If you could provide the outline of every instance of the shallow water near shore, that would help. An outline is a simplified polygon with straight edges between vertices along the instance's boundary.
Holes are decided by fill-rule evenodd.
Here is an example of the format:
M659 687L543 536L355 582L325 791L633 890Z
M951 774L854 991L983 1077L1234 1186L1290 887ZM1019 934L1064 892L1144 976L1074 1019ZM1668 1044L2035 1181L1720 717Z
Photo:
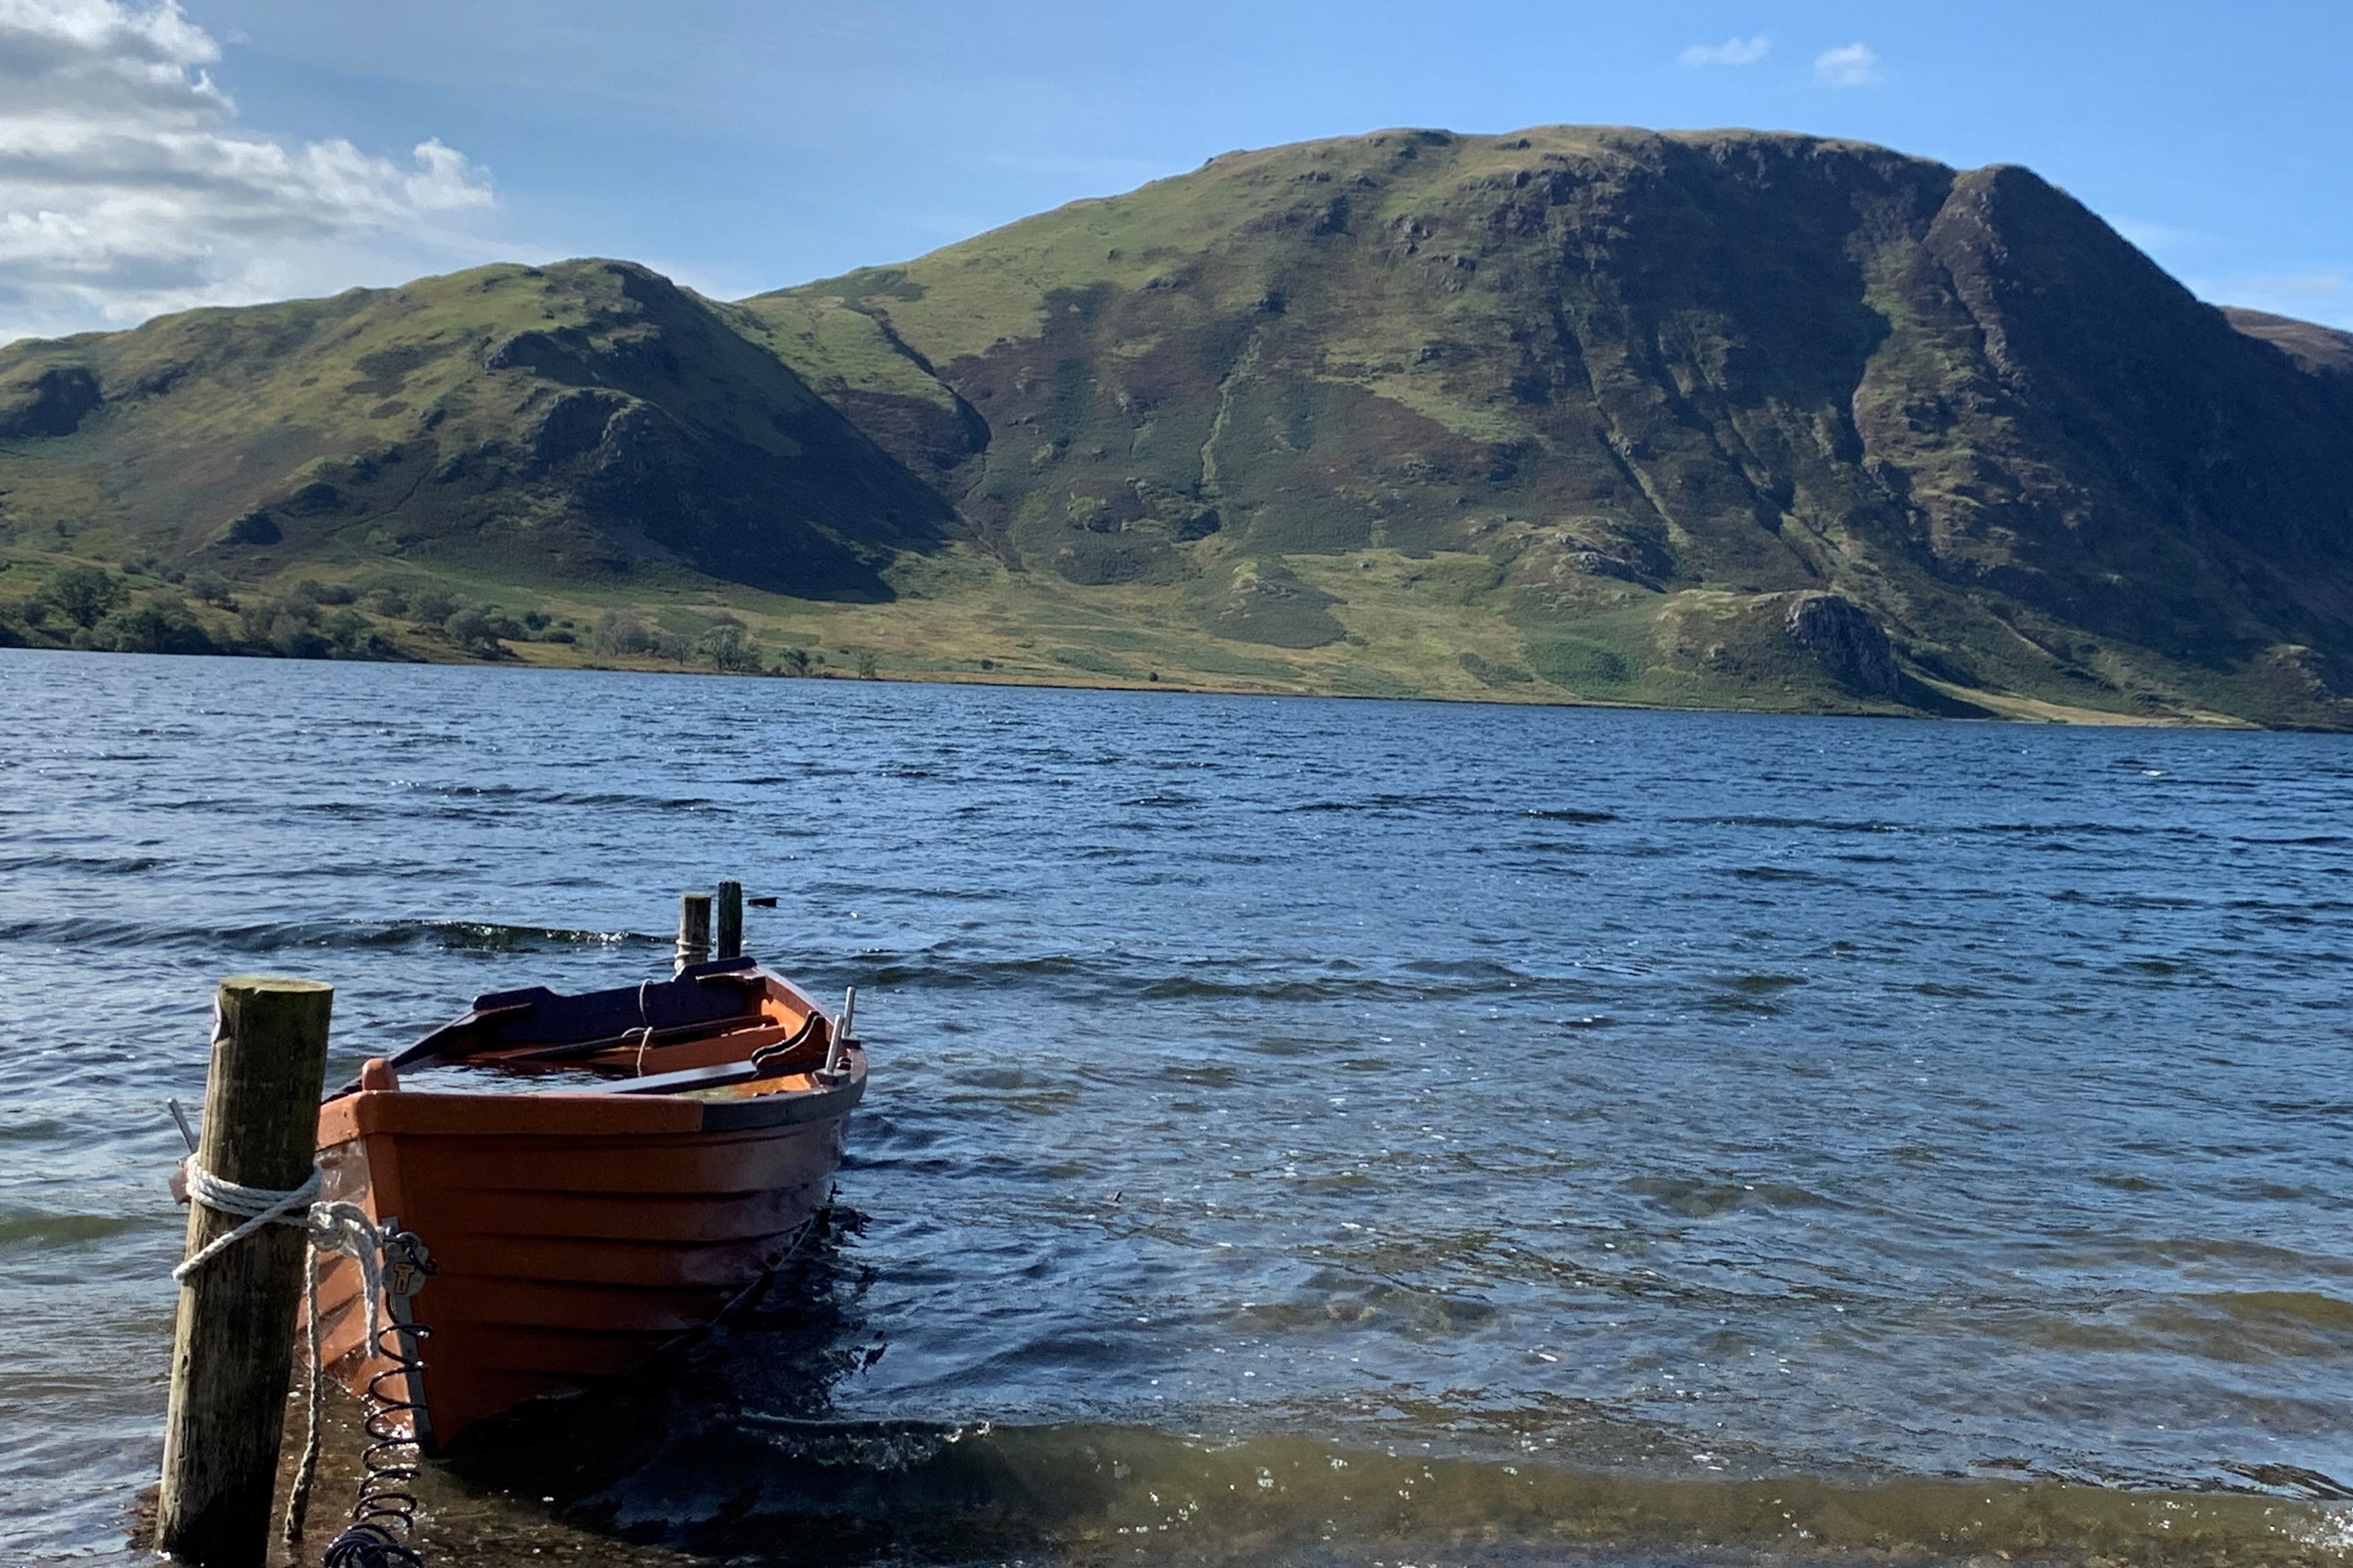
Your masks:
M312 974L338 984L333 1073L425 1032L484 990L617 984L662 970L675 892L733 874L782 907L752 912L751 946L820 994L856 983L874 1068L831 1226L748 1311L617 1389L516 1422L434 1486L560 1556L620 1539L770 1560L1470 1562L2029 1558L2184 1563L2343 1561L2353 1459L2353 744L2344 738L0 653L0 966L17 1007L0 1070L0 1543L11 1557L121 1556L127 1506L156 1466L180 1221L160 1183L179 1146L163 1097L200 1098L211 983L241 970Z

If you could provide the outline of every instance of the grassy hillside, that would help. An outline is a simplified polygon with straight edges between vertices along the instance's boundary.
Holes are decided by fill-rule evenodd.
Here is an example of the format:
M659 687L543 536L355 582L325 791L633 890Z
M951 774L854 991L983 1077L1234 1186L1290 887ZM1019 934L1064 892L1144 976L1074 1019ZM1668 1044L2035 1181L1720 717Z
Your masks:
M2168 721L2353 725L2353 339L2306 324L2203 306L2069 197L2018 168L1963 172L1861 144L1782 135L1562 128L1486 137L1406 131L1233 155L1122 197L1076 204L909 262L722 306L623 262L491 268L331 300L169 317L128 332L0 348L0 640L360 657L478 658L1472 698Z
M584 260L542 269L501 266L321 300L169 316L137 330L0 349L0 524L12 542L159 558L244 579L402 564L586 584L720 579L815 597L887 598L881 570L902 550L934 547L954 522L945 505L729 322L729 314L632 264Z
M1077 585L1140 587L1227 641L1293 650L1342 641L1382 616L1351 577L1389 552L1441 566L1473 613L1514 628L1518 687L1605 700L1947 710L2019 701L2161 718L2220 710L2279 723L2344 723L2337 667L2353 650L2353 390L2311 347L2235 331L2068 197L2018 168L1961 173L1877 148L1793 136L1550 129L1493 138L1409 131L1232 155L1124 196L1071 205L920 258L748 300L776 353L916 470L932 474L1000 560ZM1443 648L1403 674L1434 682Z

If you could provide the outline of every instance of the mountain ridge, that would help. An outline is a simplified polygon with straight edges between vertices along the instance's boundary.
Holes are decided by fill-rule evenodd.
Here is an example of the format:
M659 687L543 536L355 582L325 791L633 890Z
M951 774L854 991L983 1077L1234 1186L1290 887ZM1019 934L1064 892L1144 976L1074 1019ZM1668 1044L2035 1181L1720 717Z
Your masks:
M1546 129L1485 137L1402 131L1234 155L1125 196L1071 205L897 268L853 273L745 301L778 323L777 350L816 384L878 401L895 392L797 346L844 340L847 310L944 369L943 392L1119 469L1110 485L1085 475L1050 496L1012 463L973 474L959 503L977 525L1079 579L1159 572L1207 494L1186 454L1273 353L1288 353L1281 392L1350 390L1358 424L1421 449L1421 474L1376 473L1362 458L1324 488L1346 504L1323 509L1265 498L1277 553L1369 542L1372 532L1467 548L1448 513L1485 509L1484 479L1581 521L1523 553L1519 575L1770 594L1828 586L1857 595L1965 685L2002 657L2013 633L1959 601L1985 590L2029 615L2129 645L2093 683L2165 705L2172 664L2274 665L2314 642L2344 643L2348 465L2311 456L2348 428L2346 405L2185 290L2064 194L2012 165L1963 172L1864 144L1787 134ZM1147 475L1114 437L1152 422L1071 406L1087 396L1051 379L1074 360L1128 383L1117 395L1156 410L1184 397L1181 365L1146 385L1176 331L1222 368L1215 404L1198 384L1177 459ZM2203 378L2226 431L2201 434L2166 386ZM1269 347L1319 303L1324 322L1286 351ZM1624 605L1622 589L1584 594L1588 620ZM1516 613L1533 636L1548 617L1525 596ZM2073 353L2061 340L2090 331L2098 353ZM1024 300L1006 277L1053 279ZM2047 645L2036 663L2089 668ZM1094 313L1113 324L1072 345ZM1547 524L1504 515L1494 529Z
M239 319L259 393L211 372L214 405L159 423L185 325L0 350L0 516L20 546L80 507L105 537L266 585L303 566L354 578L466 571L586 609L628 593L724 598L761 637L865 638L886 670L1493 697L1888 712L2063 712L2175 721L2353 722L2341 670L2353 659L2353 333L2203 304L2066 194L2014 165L1962 172L1870 144L1785 133L1550 127L1490 136L1401 130L1233 154L1124 195L1080 201L918 258L722 305L620 262L490 269ZM226 405L301 402L280 373L326 337L354 375L308 448ZM210 510L166 535L156 468L213 469L270 483L180 485ZM374 419L432 453L377 460L348 433ZM234 537L256 511L280 542Z

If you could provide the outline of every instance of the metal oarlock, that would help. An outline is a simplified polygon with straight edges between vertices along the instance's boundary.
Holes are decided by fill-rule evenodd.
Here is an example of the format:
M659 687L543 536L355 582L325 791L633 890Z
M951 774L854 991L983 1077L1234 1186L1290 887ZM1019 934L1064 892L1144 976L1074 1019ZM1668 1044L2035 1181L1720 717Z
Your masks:
M834 1027L822 1073L828 1077L838 1077L846 1070L848 1047L852 1042L857 987L846 987L843 1007Z

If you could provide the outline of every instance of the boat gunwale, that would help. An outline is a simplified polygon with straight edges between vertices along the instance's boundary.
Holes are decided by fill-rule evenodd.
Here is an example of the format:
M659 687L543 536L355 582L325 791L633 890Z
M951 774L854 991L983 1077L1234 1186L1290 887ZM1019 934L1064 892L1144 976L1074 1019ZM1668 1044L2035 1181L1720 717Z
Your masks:
M865 1051L853 1041L844 1048L846 1074L843 1082L712 1099L686 1094L629 1094L607 1090L561 1090L515 1093L367 1089L331 1100L322 1106L318 1142L322 1148L372 1135L417 1136L631 1138L752 1131L845 1117L862 1101L868 1079Z

